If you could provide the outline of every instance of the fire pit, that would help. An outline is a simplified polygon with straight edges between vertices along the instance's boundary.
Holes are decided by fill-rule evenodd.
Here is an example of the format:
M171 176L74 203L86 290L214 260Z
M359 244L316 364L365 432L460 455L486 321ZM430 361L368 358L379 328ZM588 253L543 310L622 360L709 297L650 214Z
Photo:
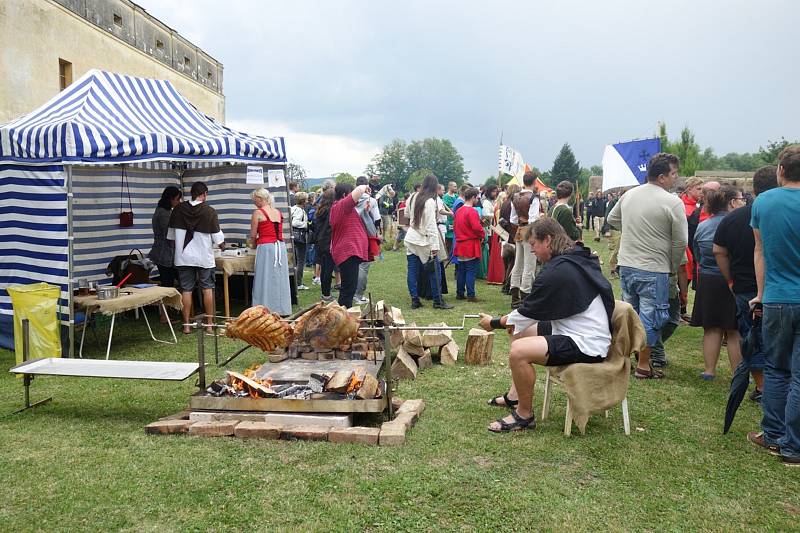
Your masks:
M263 308L251 308L224 324L228 336L240 339L264 350L267 361L239 373L227 371L227 376L189 398L191 410L320 413L380 413L388 408L391 391L377 376L383 366L389 381L391 370L386 345L388 341L383 332L383 316L377 319L376 307L371 306L365 315L357 308L346 310L335 304L319 304L305 311L295 320L282 320ZM225 365L244 350L240 350L222 364Z

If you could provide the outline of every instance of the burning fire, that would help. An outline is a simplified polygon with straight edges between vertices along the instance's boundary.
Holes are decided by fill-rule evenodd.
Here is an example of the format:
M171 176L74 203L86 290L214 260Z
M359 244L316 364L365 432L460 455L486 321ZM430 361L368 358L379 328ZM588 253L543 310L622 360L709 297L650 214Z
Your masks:
M257 399L265 396L263 389L270 389L272 384L272 379L268 378L264 380L260 380L256 378L256 373L261 365L255 364L242 373L244 380L229 372L229 385L236 390L247 393L252 398Z
M346 390L348 394L353 392L358 391L363 383L363 379L359 379L359 378L356 372L353 372L350 381Z

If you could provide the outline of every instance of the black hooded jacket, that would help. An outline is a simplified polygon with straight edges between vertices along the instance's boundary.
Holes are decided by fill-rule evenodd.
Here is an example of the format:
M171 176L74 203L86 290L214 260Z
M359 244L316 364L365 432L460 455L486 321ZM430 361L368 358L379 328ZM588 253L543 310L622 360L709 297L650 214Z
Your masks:
M519 313L529 318L541 321L561 320L585 311L596 296L600 295L607 315L610 331L612 324L612 316L615 305L615 301L611 285L602 273L598 258L587 248L580 244L576 244L573 250L557 256L548 261L535 279L530 293L518 308Z

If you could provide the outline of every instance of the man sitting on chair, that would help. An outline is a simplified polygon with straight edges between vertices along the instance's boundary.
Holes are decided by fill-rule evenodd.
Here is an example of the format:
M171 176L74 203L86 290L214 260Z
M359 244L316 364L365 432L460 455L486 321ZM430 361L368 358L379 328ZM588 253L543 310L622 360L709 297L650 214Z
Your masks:
M492 423L487 429L494 432L507 432L535 428L535 417L532 410L533 392L536 375L533 365L560 366L575 363L596 363L605 360L611 341L611 321L615 303L611 285L603 275L597 257L587 248L570 240L561 225L552 218L539 218L528 229L527 240L537 258L544 266L534 282L530 293L518 309L503 317L492 317L482 313L480 324L486 330L507 328L513 335L509 358L513 384L509 392L490 401L490 405L500 405L514 408L509 415Z

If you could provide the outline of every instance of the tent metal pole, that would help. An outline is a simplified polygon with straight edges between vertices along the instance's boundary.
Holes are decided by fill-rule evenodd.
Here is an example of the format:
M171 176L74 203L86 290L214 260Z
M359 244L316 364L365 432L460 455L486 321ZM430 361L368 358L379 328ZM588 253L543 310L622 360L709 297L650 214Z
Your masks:
M73 242L74 238L73 217L73 194L72 171L72 165L66 166L67 196L68 243L68 281L67 285L68 291L68 304L69 314L68 319L69 347L68 354L70 358L74 358L74 336L75 318L73 294L73 284L74 264L73 260L74 246Z

